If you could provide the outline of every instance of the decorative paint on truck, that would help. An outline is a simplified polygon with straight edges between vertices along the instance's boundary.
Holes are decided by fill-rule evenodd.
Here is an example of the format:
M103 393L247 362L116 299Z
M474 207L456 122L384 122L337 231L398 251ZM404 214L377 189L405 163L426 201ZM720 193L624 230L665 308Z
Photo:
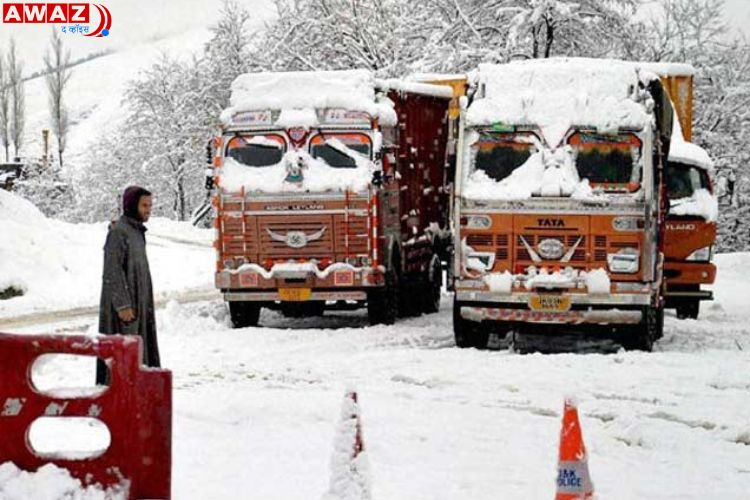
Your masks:
M231 105L222 115L222 136L216 139L210 176L216 213L216 284L229 304L233 324L238 327L257 324L261 307L279 308L288 315L321 315L326 307L351 308L367 306L370 323L393 323L398 316L438 310L443 264L452 241L449 226L449 191L446 170L445 137L449 127L448 106L452 94L449 88L389 80L376 80L368 70L349 71L246 74L234 81Z
M573 324L618 333L627 347L649 349L663 331L663 270L665 220L667 204L664 177L672 127L672 107L659 80L640 73L627 62L573 59L544 60L480 66L462 110L454 214L456 255L454 261L455 284L454 329L457 345L485 347L490 331L501 332L511 329L539 329L539 325L559 326Z

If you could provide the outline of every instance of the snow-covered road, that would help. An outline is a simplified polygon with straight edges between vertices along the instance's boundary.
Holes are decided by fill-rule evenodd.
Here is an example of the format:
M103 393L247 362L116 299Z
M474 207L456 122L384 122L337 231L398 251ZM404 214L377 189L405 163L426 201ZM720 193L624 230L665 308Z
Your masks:
M578 398L592 478L601 499L745 499L750 488L750 332L741 305L741 274L725 273L716 304L706 307L699 321L680 321L670 314L666 320L666 333L653 353L521 355L506 350L484 351L456 349L453 344L449 296L439 314L401 321L396 326L367 327L363 312L327 313L327 317L291 320L265 310L261 328L231 330L221 301L169 305L158 314L163 363L174 372L174 499L319 499L327 488L334 429L346 385L358 387L363 411L364 436L372 466L374 499L444 499L551 498L553 492L563 397L571 393ZM93 366L47 364L44 376L93 377ZM748 261L747 255L721 256L726 266Z

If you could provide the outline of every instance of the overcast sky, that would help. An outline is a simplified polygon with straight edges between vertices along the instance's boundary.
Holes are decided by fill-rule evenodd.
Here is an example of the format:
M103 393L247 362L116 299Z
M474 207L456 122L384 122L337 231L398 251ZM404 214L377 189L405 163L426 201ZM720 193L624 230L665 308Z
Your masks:
M221 0L98 0L111 10L113 21L110 36L102 38L86 37L76 34L66 34L64 39L72 51L74 59L82 57L89 53L109 48L116 48L130 45L153 37L210 25L216 20ZM52 26L46 25L20 24L22 25L0 24L0 50L5 51L10 37L14 37L26 63L26 72L33 72L41 67L43 54L47 47ZM742 31L750 37L750 0L725 0L727 21L736 29ZM267 18L272 0L240 0L254 16ZM98 20L98 14L94 13L91 20L94 25Z

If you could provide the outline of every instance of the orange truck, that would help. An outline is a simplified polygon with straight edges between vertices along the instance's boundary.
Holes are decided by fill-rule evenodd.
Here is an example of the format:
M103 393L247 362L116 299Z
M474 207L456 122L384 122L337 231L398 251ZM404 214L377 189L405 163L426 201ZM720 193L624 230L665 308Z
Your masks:
M378 80L367 70L320 72L258 73L240 75L232 85L231 106L221 114L222 133L212 141L207 186L211 189L215 215L217 260L215 282L228 304L234 327L257 326L261 307L279 309L286 315L321 315L326 309L367 307L369 322L391 324L400 316L437 311L440 304L443 266L453 241L449 226L449 177L446 173L446 138L451 125L448 110L452 94L450 88L395 80Z
M691 65L670 63L652 63L639 65L657 74L670 95L677 117L674 129L667 170L667 192L671 205L667 218L665 238L665 255L664 274L666 281L666 307L676 309L677 317L697 319L701 301L713 299L712 292L704 287L715 282L716 268L712 261L717 228L718 203L714 196L711 175L713 164L705 150L692 143L694 69Z
M553 336L575 325L575 329L617 336L627 348L650 350L663 331L664 291L664 236L667 208L665 173L673 124L673 108L660 79L642 75L632 64L619 61L576 59L517 61L502 65L480 65L473 77L469 93L462 101L453 215L454 225L454 335L458 347L486 347L490 332L542 332Z

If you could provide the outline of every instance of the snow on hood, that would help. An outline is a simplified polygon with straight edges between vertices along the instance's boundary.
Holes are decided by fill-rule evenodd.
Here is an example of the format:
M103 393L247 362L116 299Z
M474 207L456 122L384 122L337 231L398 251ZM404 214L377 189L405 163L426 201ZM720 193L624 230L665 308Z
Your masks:
M697 189L691 197L683 198L670 201L670 214L678 216L696 216L704 218L708 222L715 222L718 217L718 201L716 197L706 189Z
M323 160L314 158L305 151L288 151L278 164L264 167L254 167L245 165L230 157L225 158L221 171L220 185L225 191L234 192L241 190L272 193L295 192L321 192L339 190L347 190L358 192L367 189L377 166L366 157L351 149L335 138L326 139L326 144L349 156L355 160L356 168L334 168ZM302 182L287 182L290 169L301 168Z
M637 67L622 61L597 59L553 58L544 60L516 61L503 65L481 64L475 78L479 88L477 97L467 111L467 123L471 126L491 125L497 123L538 126L547 144L552 147L560 144L566 132L574 125L595 127L599 133L616 133L619 128L641 129L652 121L653 102L647 93L638 90L641 79ZM648 80L655 77L649 73Z
M235 79L231 88L230 106L221 113L221 122L229 127L235 114L248 111L281 110L285 122L278 126L304 126L308 127L317 125L316 109L332 108L367 112L371 117L380 119L381 123L395 125L397 118L391 102L376 95L376 81L373 74L367 70L348 70L344 71L274 72L263 72L242 74ZM304 118L303 122L298 124L291 119L296 116Z

